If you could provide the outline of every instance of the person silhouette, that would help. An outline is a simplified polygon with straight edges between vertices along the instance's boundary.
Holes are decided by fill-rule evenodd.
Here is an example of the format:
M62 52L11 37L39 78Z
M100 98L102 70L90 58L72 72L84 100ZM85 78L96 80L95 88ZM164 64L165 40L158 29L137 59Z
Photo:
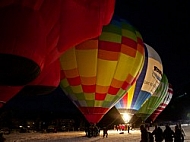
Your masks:
M108 131L107 127L103 127L103 138L106 137L107 139L108 135Z

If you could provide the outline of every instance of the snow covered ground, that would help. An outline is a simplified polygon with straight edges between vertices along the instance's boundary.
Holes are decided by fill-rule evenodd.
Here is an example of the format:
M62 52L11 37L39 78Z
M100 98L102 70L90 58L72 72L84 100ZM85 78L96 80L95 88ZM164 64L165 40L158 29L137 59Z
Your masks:
M140 130L138 129L134 130L131 130L129 134L128 133L127 131L124 131L124 134L120 134L121 131L111 130L108 131L108 138L103 138L102 135L103 132L101 130L100 135L101 136L93 137L89 138L85 136L85 132L80 131L68 132L49 133L12 133L8 135L4 135L5 139L6 137L6 142L139 142L140 140ZM181 126L183 127L186 133L185 142L190 142L190 126L186 125ZM153 127L151 127L149 131L153 131ZM164 127L160 127L164 130L166 128ZM173 128L175 127L171 126L173 130L175 129Z

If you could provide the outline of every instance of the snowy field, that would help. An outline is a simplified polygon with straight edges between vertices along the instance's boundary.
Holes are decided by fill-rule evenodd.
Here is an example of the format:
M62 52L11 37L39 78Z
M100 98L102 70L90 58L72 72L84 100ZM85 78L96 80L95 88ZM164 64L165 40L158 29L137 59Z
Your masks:
M103 138L102 135L103 132L101 130L100 135L101 136L93 137L89 138L85 136L85 132L80 131L68 132L49 133L12 133L8 135L4 135L4 138L6 138L6 142L139 142L140 140L140 130L138 129L136 130L131 130L129 134L128 133L127 131L124 131L124 134L120 134L121 131L111 130L108 131L108 138ZM186 125L181 126L183 127L186 133L185 142L190 142L190 126ZM149 131L153 131L153 127L151 127ZM166 128L164 127L160 127L164 130ZM171 127L174 131L174 127L172 126Z

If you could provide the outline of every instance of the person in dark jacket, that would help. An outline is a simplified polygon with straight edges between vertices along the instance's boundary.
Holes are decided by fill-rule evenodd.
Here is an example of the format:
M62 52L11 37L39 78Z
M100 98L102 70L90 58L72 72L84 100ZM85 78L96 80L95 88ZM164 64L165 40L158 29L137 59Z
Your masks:
M139 142L149 142L149 135L147 130L144 125L142 125L140 126L141 136L141 141Z
M158 142L162 142L163 140L163 130L159 127L156 125L154 131L153 129L152 135L156 136L155 137L155 141Z
M175 132L174 138L174 142L182 142L183 135L181 131L181 130L177 124L175 127L175 131L174 134Z
M168 124L167 126L166 124L165 129L163 133L163 137L164 135L165 142L173 142L174 134L174 132Z

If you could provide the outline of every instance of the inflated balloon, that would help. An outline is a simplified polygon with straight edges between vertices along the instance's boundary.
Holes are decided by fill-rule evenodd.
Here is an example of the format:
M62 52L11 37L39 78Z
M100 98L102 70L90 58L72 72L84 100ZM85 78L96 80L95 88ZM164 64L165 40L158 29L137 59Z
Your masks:
M40 73L42 71L46 60L48 60L46 63L51 63L58 59L63 52L69 48L85 40L99 36L102 30L102 26L109 23L114 12L115 0L100 0L102 1L92 0L88 1L84 0L70 0L66 1L58 0L51 1L45 0L13 0L9 1L5 0L0 0L0 32L1 30L0 39L0 64L1 68L0 73L0 85L25 85L35 79Z
M167 94L169 85L168 80L165 74L163 74L161 81L159 85L156 90L150 98L146 100L142 106L137 112L135 115L142 120L145 121L156 109L163 101Z
M153 113L149 116L148 120L151 122L152 121L153 123L156 119L160 114L160 112L161 114L163 110L167 107L171 100L173 95L173 89L171 84L169 83L168 91L166 96L165 97L163 101Z
M122 116L123 119L125 119L126 123L130 120L134 113L135 114L137 110L136 108L138 108L135 106L137 99L139 95L139 93L143 84L144 79L146 74L148 59L147 50L145 46L145 59L143 64L142 65L143 68L139 71L139 75L137 76L137 80L134 82L130 88L117 104L115 106L116 108ZM123 117L125 116L129 116L127 118Z
M130 121L131 117L137 112L145 101L153 94L155 90L158 86L160 82L162 75L162 73L163 69L161 60L157 52L151 47L146 44L145 45L145 59L144 64L139 76L136 81L133 85L120 101L115 105L116 108L122 116L128 115L127 122ZM123 117L123 119L127 119L125 118Z
M155 91L159 85L162 78L163 70L162 62L160 57L158 53L150 46L145 43L145 47L146 45L148 55L147 68L143 68L142 74L143 73L145 73L145 75L141 89L141 90L138 95L133 104L133 107L135 110L139 110L143 103L151 96L152 96ZM146 62L145 63L146 65Z
M0 108L3 107L4 103L5 104L11 99L18 93L20 92L20 90L24 87L22 86L0 86Z
M124 94L128 90L135 79L143 63L144 59L144 48L142 38L139 32L131 25L125 20L114 17L109 25L104 27L102 33L99 37L92 39L86 41L68 50L61 56L60 60L62 69L61 76L61 86L62 88L73 102L79 109L90 123L98 123L101 119L115 104Z

